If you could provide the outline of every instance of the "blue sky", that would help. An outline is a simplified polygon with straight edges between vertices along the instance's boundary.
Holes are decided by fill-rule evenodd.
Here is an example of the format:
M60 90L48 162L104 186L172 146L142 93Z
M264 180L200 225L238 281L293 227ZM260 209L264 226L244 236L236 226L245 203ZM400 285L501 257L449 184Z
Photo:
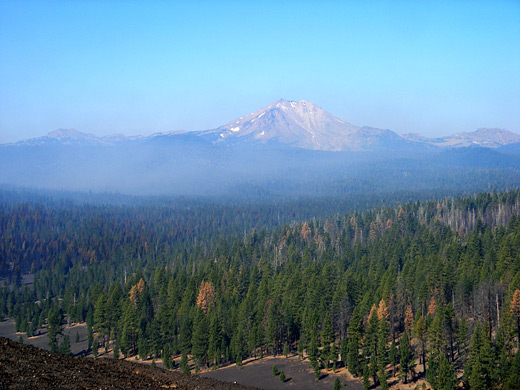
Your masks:
M281 98L312 101L338 117L354 124L386 128L402 133L415 132L429 136L438 136L485 127L501 127L520 133L520 1L298 1L156 2L94 1L0 1L0 143L42 135L59 128L71 128L95 134L148 134L160 131L210 129L218 126Z

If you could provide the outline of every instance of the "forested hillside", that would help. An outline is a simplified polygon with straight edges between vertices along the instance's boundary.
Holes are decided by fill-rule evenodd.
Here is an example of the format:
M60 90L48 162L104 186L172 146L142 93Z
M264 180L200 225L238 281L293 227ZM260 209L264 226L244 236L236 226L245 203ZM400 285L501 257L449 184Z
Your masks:
M35 203L4 203L0 216L0 270L13 284L0 290L0 316L15 318L17 329L30 334L47 323L52 349L64 349L60 329L64 321L87 322L90 347L97 353L113 348L115 356L162 357L167 367L173 368L171 356L182 354L182 369L186 371L188 356L201 368L239 362L248 357L295 352L308 359L319 377L320 370L345 364L352 374L362 377L366 387L374 384L386 389L389 377L397 372L405 383L424 376L434 389L450 389L462 383L472 389L518 388L520 381L520 190L499 193L486 193L471 197L420 202L286 224L254 229L248 218L266 218L248 215L234 222L231 213L200 208L173 211L165 207L61 205L48 206ZM34 284L22 286L21 274L35 271Z

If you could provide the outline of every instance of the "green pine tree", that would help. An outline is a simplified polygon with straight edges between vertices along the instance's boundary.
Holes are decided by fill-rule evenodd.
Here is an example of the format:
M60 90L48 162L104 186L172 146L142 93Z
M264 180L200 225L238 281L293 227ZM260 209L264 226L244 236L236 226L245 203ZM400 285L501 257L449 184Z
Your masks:
M370 386L370 373L369 368L367 364L365 364L363 371L363 386L364 390L368 390Z
M71 347L70 338L68 334L64 335L62 342L59 348L59 352L62 354L66 355L70 355L71 353Z
M290 352L288 342L287 344L287 340L284 344L283 351L283 355L287 358L288 358L289 352Z
M180 367L182 371L184 374L189 375L191 372L188 362L187 354L183 352L180 363Z
M509 370L509 374L504 380L504 385L503 390L520 390L520 351L517 351L514 358L512 362L511 369Z
M194 327L192 335L192 354L194 358L198 365L206 364L207 360L208 347L209 341L207 320L203 314L202 310L198 310L196 317L194 321Z
M427 374L426 373L426 335L427 337L426 330L426 323L422 315L417 320L414 325L414 329L415 337L418 339L420 348L422 365L423 365L423 375Z
M321 375L321 371L318 363L316 362L314 365L314 372L315 380L318 381L320 379Z
M98 356L98 352L99 342L97 337L95 337L93 342L92 351L94 357L96 357Z
M408 331L405 331L402 336L399 348L400 354L400 370L405 384L407 383L408 375L411 371L413 366L413 355L409 341Z
M65 324L64 317L62 309L55 306L53 306L49 312L48 321L48 332L49 344L51 351L55 353L59 351L58 336L63 334L63 325Z
M453 390L457 385L457 379L454 366L448 360L443 354L440 359L438 370L438 377L436 389L441 390Z
M491 342L487 336L485 328L482 324L477 324L474 330L469 348L469 354L468 359L464 368L464 381L469 384L472 390L489 389L495 386L498 381L498 368L496 363L497 357Z
M340 345L340 351L341 361L343 361L346 366L347 361L348 351L348 339L345 337L344 336L341 340Z
M359 341L359 335L357 332L353 332L350 336L348 340L347 364L348 370L355 376L360 375L360 359L359 348L360 350Z
M334 341L334 336L331 318L329 312L327 311L323 320L322 326L321 337L321 342L322 348L321 353L322 359L325 364L325 368L329 369L329 365L331 358L331 345Z
M392 340L392 342L389 351L389 357L390 363L392 366L392 376L395 376L395 370L396 366L399 362L399 352L396 345L395 340Z

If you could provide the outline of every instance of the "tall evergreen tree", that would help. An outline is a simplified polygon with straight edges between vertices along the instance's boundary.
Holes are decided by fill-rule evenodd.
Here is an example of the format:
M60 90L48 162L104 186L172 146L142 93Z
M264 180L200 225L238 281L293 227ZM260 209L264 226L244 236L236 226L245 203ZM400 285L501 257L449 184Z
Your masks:
M413 368L413 353L410 345L408 333L409 332L405 331L401 339L399 347L400 355L400 368L401 374L405 384L407 383L408 376Z
M419 342L420 351L421 355L421 360L423 367L423 374L426 375L426 323L423 318L424 317L420 316L415 323L414 328L414 332Z
M64 334L63 340L60 346L59 347L59 352L62 354L66 355L70 355L71 353L71 348L70 337L67 333L65 336Z
M58 336L63 335L63 326L65 323L64 317L62 309L54 305L49 312L48 321L48 331L49 345L52 352L58 352L59 348L59 343Z
M192 354L197 364L201 365L205 365L207 362L207 356L209 343L207 319L201 309L198 309L194 322L194 327L192 335Z

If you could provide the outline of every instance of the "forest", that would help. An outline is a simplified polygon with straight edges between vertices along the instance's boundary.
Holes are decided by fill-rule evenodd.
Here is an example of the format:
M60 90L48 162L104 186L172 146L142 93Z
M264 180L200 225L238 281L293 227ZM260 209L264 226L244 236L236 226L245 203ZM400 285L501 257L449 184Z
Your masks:
M199 200L134 204L65 202L38 200L18 200L5 195L0 204L0 275L6 283L0 289L0 319L15 318L16 330L30 334L47 325L51 349L68 354L71 342L61 334L65 322L87 322L89 348L96 356L112 349L114 358L134 356L161 358L167 368L185 371L222 367L255 356L297 354L311 364L318 380L321 371L345 365L354 376L362 378L364 387L389 388L388 378L397 374L404 384L424 377L432 388L513 389L520 387L520 189L465 196L363 207L347 208L344 200L329 198L326 203L281 203L276 207L240 204L224 206ZM35 275L33 284L23 285L22 276L29 273ZM178 367L173 361L173 356L183 356Z

